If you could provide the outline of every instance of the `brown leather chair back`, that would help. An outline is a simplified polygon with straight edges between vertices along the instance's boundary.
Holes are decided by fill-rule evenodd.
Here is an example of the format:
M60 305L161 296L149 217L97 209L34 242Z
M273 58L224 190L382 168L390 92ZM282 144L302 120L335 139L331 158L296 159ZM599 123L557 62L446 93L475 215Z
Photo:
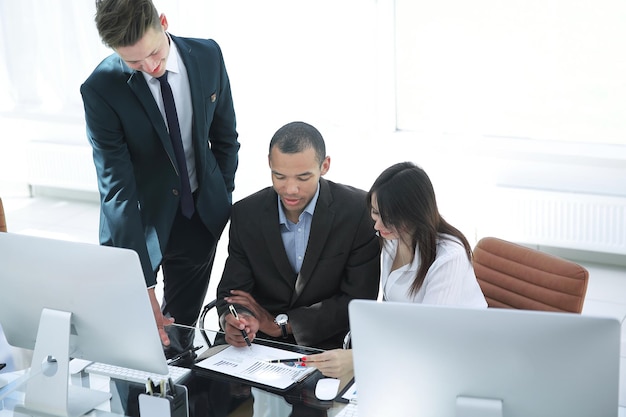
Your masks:
M581 313L587 288L589 274L586 269L575 263L546 253L492 237L485 237L476 244L473 263L476 276L487 301L489 307Z
M2 202L1 197L0 200L0 232L7 232L7 230L6 219Z

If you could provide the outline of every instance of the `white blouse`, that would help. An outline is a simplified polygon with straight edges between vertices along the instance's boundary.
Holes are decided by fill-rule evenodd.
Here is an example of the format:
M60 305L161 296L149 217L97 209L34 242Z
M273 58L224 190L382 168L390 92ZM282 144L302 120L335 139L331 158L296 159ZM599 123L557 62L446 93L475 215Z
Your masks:
M449 235L441 235L437 242L436 257L434 262L428 270L422 285L415 294L410 295L409 290L420 264L419 254L417 250L411 264L404 265L392 272L391 269L398 245L398 240L385 241L381 256L381 280L383 300L390 301L412 302L436 305L448 305L483 308L487 307L487 303L476 279L472 265L468 258L464 247L458 239Z

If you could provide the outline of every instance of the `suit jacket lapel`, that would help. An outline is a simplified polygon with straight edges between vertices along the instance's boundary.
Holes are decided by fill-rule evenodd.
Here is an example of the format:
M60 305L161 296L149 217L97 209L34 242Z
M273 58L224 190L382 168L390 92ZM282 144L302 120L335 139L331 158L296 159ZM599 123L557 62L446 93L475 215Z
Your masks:
M191 95L192 109L194 116L192 126L192 141L194 148L195 154L198 155L198 146L206 146L209 137L202 140L202 118L197 116L205 114L203 93L204 89L202 86L204 80L201 76L200 69L197 59L193 53L192 49L181 39L170 34L170 36L176 44L179 54L185 66L189 82ZM196 169L199 169L198 178L202 178L204 173L200 171L205 169L204 159L196 160Z
M330 235L334 219L334 211L331 207L332 203L332 196L327 182L322 177L320 180L320 192L313 216L311 227L311 231L307 246L305 258L295 284L295 290L292 297L291 304L293 305L303 291L311 277L313 271L318 262L325 244Z
M278 208L277 204L278 198L274 190L270 187L267 193L267 197L264 203L262 218L268 220L262 223L261 231L267 243L272 260L279 271L282 278L289 283L293 284L295 278L295 274L288 259L284 246L278 223Z
M167 153L174 168L177 169L177 165L175 162L175 155L165 122L151 92L143 75L138 71L132 71L126 66L130 75L127 83L142 105L145 111L152 123Z

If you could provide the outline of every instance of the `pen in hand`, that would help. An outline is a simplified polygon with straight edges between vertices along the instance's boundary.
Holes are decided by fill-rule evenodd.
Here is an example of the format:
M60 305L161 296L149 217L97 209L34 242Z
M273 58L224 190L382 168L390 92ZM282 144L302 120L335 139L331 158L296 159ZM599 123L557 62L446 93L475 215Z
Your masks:
M251 348L251 343L245 330L246 329L241 329L240 331L248 347ZM228 306L231 313L235 318L235 319L239 321L240 320L237 312L234 306L232 304Z

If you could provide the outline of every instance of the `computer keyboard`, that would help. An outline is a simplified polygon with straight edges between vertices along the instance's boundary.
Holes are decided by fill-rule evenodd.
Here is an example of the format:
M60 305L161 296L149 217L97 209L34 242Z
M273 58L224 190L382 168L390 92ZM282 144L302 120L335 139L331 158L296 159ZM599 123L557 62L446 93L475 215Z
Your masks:
M334 417L358 417L358 414L357 403L349 403Z
M173 365L168 365L169 373L168 375L164 375L127 368L94 362L85 368L85 372L108 377L114 379L137 383L141 384L145 384L149 378L156 383L162 380L166 380L171 377L172 381L176 384L181 383L185 377L191 373L190 369Z

